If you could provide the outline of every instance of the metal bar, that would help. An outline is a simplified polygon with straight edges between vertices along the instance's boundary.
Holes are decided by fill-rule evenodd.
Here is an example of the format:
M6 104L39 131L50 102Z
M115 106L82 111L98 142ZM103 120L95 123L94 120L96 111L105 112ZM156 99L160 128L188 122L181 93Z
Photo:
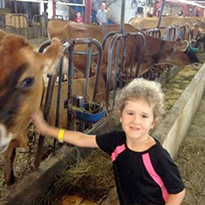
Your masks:
M121 28L120 32L123 33L124 33L124 24L125 10L125 0L122 0L122 1L121 5L122 3L121 8Z
M17 8L17 0L14 0L14 9L15 13L18 13Z
M119 38L123 36L123 34L119 33L118 33L114 35L110 43L108 50L108 58L107 73L107 77L106 92L106 100L105 98L106 107L108 110L109 103L109 99L110 85L111 69L112 58L113 54L113 50L115 43L117 40Z
M87 54L86 69L86 81L84 93L84 102L87 103L88 101L88 97L87 97L89 82L90 73L91 57L92 49L92 45L90 42L88 45L89 50L88 48L88 52Z
M130 35L133 35L140 38L142 43L142 45L140 47L139 58L138 58L136 70L135 77L138 77L139 73L140 65L142 61L142 54L144 50L146 42L145 38L143 34L139 32L135 33L130 33Z
M160 14L158 23L157 28L159 28L160 27L162 15L165 3L165 0L163 0L162 5L160 10Z
M109 37L113 36L118 33L120 32L117 31L113 31L109 32L104 36L102 44L102 48L104 49L106 43Z
M75 51L74 54L77 55L87 55L87 52L82 52L84 51L81 52L79 51ZM98 52L94 52L93 51L92 56L97 55L98 55Z
M113 95L113 99L115 99L116 94L117 90L117 81L120 80L116 78L118 78L119 69L118 66L118 62L119 58L118 58L120 50L120 38L117 39L116 54L115 64L114 79L114 88ZM114 105L114 100L113 101L113 107ZM108 94L109 96L109 93Z
M93 39L93 43L97 46L99 55L98 54L97 67L95 82L93 96L93 102L95 102L96 95L98 90L98 86L100 71L102 63L102 56L103 50L101 45L100 42L95 39Z
M123 49L122 54L121 67L120 66L121 70L120 73L124 73L125 63L126 51L127 43L126 45L127 35L125 36L123 33L123 38L124 36L123 41ZM124 83L121 79L119 86L121 89L124 85Z
M63 61L64 57L62 57L60 62L59 77L58 90L57 99L56 112L55 127L59 127L59 122L60 110L61 94L61 90L63 78ZM57 145L57 140L55 137L53 144L53 155L57 154L56 153Z
M134 71L133 72L133 68L135 64L134 62L137 51L137 47L136 46L132 46L134 47L131 49L133 49L132 54L130 57L131 67L130 66L130 71L131 75L130 76L132 75ZM136 45L137 38L134 38L133 41L133 45Z
M74 58L73 60L74 52L74 43L72 40L71 45L69 48L69 55L68 57L69 61L68 78L68 90L67 97L68 95L67 102L67 129L70 129L69 124L70 126L69 122L71 117L70 114L70 110L69 105L71 104L72 90L73 83L74 67Z

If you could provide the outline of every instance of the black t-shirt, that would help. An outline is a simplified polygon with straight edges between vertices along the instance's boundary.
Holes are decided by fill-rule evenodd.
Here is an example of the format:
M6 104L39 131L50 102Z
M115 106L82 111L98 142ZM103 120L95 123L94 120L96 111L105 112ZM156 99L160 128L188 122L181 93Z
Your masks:
M184 189L184 185L179 173L177 166L176 166L168 153L161 145L159 141L154 138L157 143L147 150L142 152L136 152L129 149L126 144L126 137L124 132L114 132L109 133L101 135L97 135L96 141L99 147L104 151L110 155L113 162L113 166L114 170L117 189L120 202L123 205L132 205L136 204L145 205L164 205L166 201L169 194L175 194L180 192Z

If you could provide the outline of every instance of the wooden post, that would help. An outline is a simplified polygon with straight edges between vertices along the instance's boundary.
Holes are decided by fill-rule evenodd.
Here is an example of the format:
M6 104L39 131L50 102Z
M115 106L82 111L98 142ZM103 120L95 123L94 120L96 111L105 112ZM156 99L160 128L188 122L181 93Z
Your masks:
M186 4L184 4L184 9L183 16L185 17L187 14L188 5Z
M203 9L200 7L199 10L199 17L203 17L202 12Z
M196 15L197 7L195 5L193 11L194 9L193 14L193 16L196 17Z
M52 4L53 12L53 18L55 18L56 14L56 0L52 0Z
M91 24L91 12L92 4L91 0L86 0L85 3L85 23L87 24Z

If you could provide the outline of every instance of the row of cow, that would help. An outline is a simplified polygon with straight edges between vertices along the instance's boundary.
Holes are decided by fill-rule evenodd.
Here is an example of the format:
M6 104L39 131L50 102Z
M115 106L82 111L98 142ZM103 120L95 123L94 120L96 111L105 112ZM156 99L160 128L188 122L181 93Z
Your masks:
M14 183L14 176L12 167L12 163L14 159L16 147L23 147L27 148L27 127L30 122L30 117L33 112L41 107L42 98L44 90L43 78L43 74L53 71L63 55L62 50L61 40L65 39L80 38L95 38L102 44L104 36L110 31L120 31L120 25L112 25L94 26L82 24L77 24L71 21L51 20L48 25L48 32L49 36L52 40L51 44L44 53L39 53L35 51L26 38L22 36L0 32L0 58L1 62L0 69L1 73L0 78L0 151L4 153L5 159L5 182L9 184ZM145 44L140 67L140 75L149 70L150 66L154 63L157 55L159 59L158 63L167 63L182 66L198 61L197 57L193 53L187 52L188 42L179 38L174 41L167 41L144 34ZM124 65L125 71L129 71L132 57L132 66L136 66L139 59L139 52L142 42L131 35L126 38L126 53ZM74 64L77 69L85 75L86 73L86 56L82 55L76 55L74 59ZM101 96L100 99L102 100L106 94L106 80L105 76L108 70L104 69L102 72L98 87L98 92ZM82 95L85 85L85 78L73 80L73 94ZM109 45L112 39L108 39L104 46L102 64L103 68L107 68L108 61ZM139 32L139 30L128 24L125 24L125 32ZM91 97L93 93L93 84L95 79L95 75L90 78L90 84L88 93ZM75 52L87 52L85 45L80 44L75 47ZM121 62L123 51L122 45L119 50L119 59L118 66L121 67ZM95 66L98 62L97 57L93 56L91 65ZM51 109L50 118L50 123L54 123L52 115L55 109ZM113 57L115 60L117 53L116 48L113 51ZM63 104L61 106L62 112L65 112ZM66 92L66 88L61 89ZM95 52L98 49L93 48ZM160 50L160 57L158 55Z
M174 39L179 37L183 39L184 40L195 40L195 42L199 41L199 42L203 39L205 35L205 30L204 32L205 27L205 23L202 20L204 19L200 19L196 17L177 17L171 16L173 17L164 17L161 19L160 26L161 37L168 40L174 40ZM159 19L155 17L153 18L132 18L129 20L129 24L136 28L143 30L152 29L157 28ZM168 39L167 34L170 27L173 31L172 39ZM180 29L180 27L183 27L183 33Z

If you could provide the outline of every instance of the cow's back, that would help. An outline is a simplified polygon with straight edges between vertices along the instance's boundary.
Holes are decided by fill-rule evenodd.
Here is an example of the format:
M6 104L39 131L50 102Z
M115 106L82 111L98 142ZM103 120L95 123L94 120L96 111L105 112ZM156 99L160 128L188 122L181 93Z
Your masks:
M49 21L48 26L48 34L50 38L55 37L57 37L61 39L82 38L92 38L96 39L101 43L102 43L104 36L108 33L112 31L120 31L121 28L120 25L110 25L96 26L84 24L79 24L72 21L64 21L56 19L54 19ZM125 23L125 31L127 32L134 31L132 32L137 31L135 27L134 29L131 25Z
M196 19L198 18L190 17L175 17L171 16L173 17L163 17L161 20L160 26L166 26L183 25L187 23L191 24L195 23L199 23L201 26L200 20ZM132 18L129 20L129 24L130 24L136 28L140 29L147 28L156 28L158 24L159 19L154 17L155 18L151 18L145 17L147 18Z

